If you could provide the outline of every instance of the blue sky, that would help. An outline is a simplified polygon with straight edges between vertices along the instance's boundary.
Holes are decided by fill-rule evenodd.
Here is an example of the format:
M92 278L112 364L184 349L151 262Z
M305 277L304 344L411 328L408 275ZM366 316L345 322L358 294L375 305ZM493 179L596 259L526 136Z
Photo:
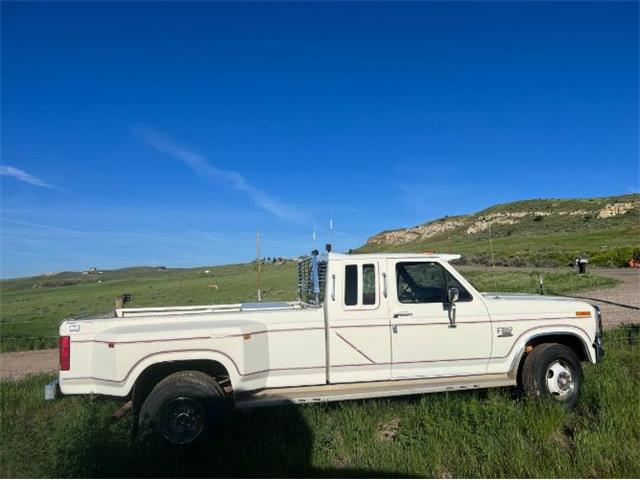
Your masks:
M261 231L265 256L296 255L312 249L311 226L317 224L319 246L328 239L330 210L335 222L332 241L340 251L357 246L379 230L417 224L443 215L474 212L492 204L526 198L612 195L639 191L638 120L638 3L523 3L152 3L96 2L46 3L2 2L2 133L1 202L2 277L9 277L64 270L150 264L189 266L245 261L255 256L255 231Z

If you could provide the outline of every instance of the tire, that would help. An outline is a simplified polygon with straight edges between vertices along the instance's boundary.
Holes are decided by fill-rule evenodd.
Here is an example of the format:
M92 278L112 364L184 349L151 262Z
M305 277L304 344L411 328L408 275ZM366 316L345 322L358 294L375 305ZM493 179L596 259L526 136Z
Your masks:
M139 418L139 433L142 439L147 442L158 439L176 445L185 445L194 443L206 437L217 423L223 419L226 412L227 403L222 389L213 377L198 371L183 371L169 375L157 384L145 400L141 408Z
M547 396L562 404L565 408L570 409L574 407L578 401L583 379L583 373L579 359L573 350L564 345L552 343L538 345L525 359L522 371L522 388L526 395L537 398Z

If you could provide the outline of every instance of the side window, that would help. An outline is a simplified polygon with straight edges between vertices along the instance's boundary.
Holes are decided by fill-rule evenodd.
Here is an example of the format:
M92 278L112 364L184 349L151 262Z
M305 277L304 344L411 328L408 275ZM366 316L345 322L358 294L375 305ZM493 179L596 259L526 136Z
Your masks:
M445 271L438 263L422 262L405 262L396 264L396 276L398 300L402 303L441 303L446 301L446 286Z
M449 287L454 287L459 289L459 301L471 301L472 297L468 291L444 268L440 264L431 262L405 262L396 264L396 270L397 292L399 302L404 303L443 303L447 302L447 292Z
M358 278L357 265L345 265L345 280L344 301L346 306L352 306L357 304L358 296Z
M362 303L364 305L376 305L376 289L375 266L372 264L364 264L362 267L362 280L363 284Z

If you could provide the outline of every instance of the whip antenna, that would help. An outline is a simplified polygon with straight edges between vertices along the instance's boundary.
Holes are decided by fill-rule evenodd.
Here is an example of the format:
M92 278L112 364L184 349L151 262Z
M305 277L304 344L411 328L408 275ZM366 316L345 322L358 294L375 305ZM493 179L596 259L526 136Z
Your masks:
M312 233L313 246L315 249L316 245L316 224L314 220L313 224Z
M489 235L490 247L491 255L492 271L493 275L495 292L496 298L498 297L498 291L496 274L495 269L495 262L494 251L493 247L492 238L491 224L492 223L488 222Z
M332 206L330 209L329 232L329 244L333 244L332 239L333 225L334 227L333 221Z
M256 254L257 276L257 296L258 302L261 302L261 287L260 278L261 274L260 241L261 241L259 231L256 234Z

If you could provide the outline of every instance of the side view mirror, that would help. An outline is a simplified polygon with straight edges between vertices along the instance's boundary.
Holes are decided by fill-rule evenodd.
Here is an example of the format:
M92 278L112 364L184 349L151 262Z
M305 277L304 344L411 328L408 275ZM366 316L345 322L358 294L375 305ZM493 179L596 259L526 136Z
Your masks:
M458 288L452 287L451 286L448 290L448 302L452 304L458 301L459 297L459 292Z

